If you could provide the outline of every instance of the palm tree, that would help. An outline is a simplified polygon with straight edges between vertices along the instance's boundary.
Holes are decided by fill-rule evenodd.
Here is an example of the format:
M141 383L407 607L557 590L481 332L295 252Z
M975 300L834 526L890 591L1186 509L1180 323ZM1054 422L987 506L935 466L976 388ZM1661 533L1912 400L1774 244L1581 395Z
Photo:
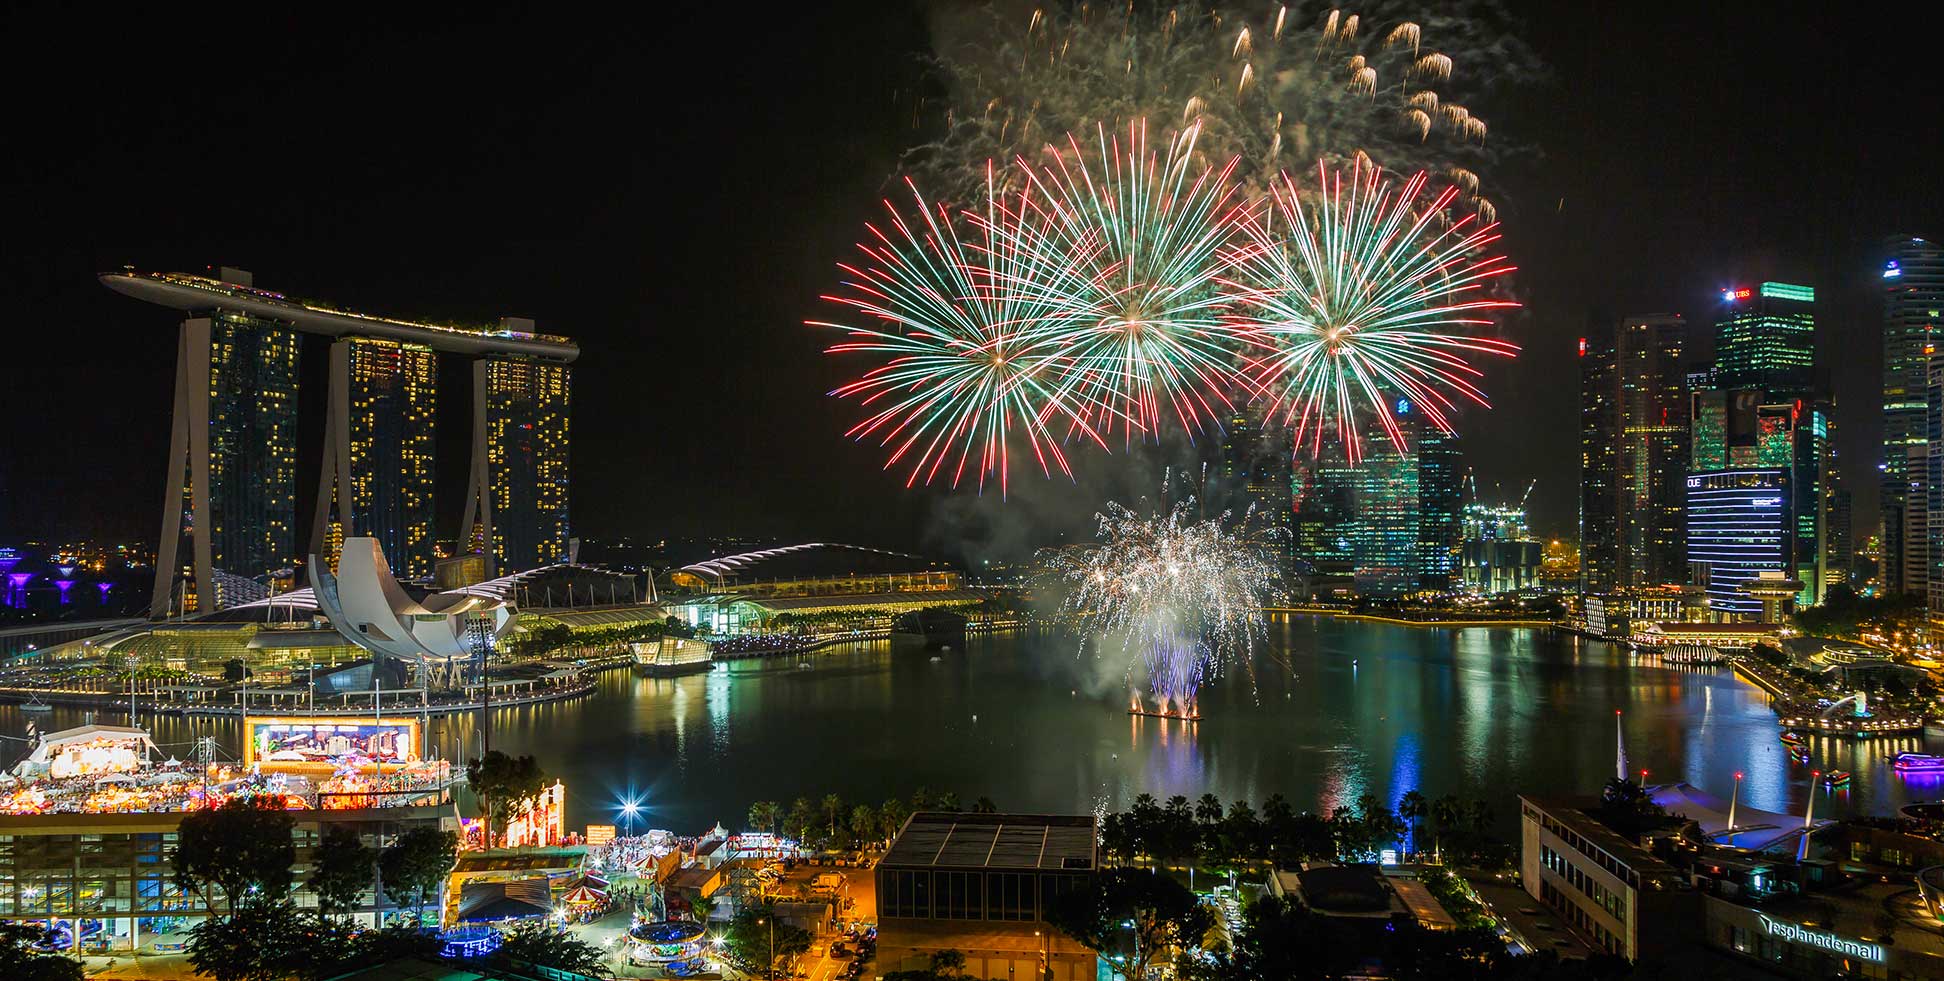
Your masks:
M880 840L888 841L895 837L901 829L910 812L904 801L896 798L889 798L881 805L878 812L881 831Z
M775 830L783 812L781 803L773 801L760 801L752 804L748 816L750 825L758 831L767 832Z
M858 804L853 807L850 817L850 829L857 843L860 847L877 839L880 826L878 814L868 804Z
M1398 809L1398 815L1409 824L1411 839L1411 851L1415 854L1418 849L1418 840L1421 828L1421 822L1427 811L1427 800L1419 791L1412 790L1402 796Z
M973 813L990 814L998 812L996 803L986 796L980 796L974 803L971 809Z
M838 817L843 811L843 804L841 799L835 792L827 795L822 799L821 806L829 826L830 845L835 845L837 822Z
M1447 794L1431 802L1429 810L1432 818L1434 839L1434 854L1442 863L1441 839L1445 832L1455 827L1461 810L1459 799L1454 795Z

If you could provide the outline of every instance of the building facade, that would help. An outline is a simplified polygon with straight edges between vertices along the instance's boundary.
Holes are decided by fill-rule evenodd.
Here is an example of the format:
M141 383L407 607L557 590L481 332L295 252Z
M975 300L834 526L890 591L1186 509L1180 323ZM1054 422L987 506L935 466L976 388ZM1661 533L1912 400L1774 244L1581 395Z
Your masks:
M1882 336L1884 425L1880 494L1882 558L1880 572L1885 592L1892 594L1921 590L1919 584L1909 582L1909 572L1929 565L1921 548L1906 548L1906 540L1917 544L1927 540L1921 531L1913 538L1909 512L1914 489L1922 505L1923 468L1912 468L1912 456L1926 443L1928 366L1944 301L1944 248L1916 236L1898 235L1884 241L1885 261L1881 273L1884 303Z
M1772 398L1801 398L1811 396L1814 386L1814 287L1776 282L1764 282L1756 287L1740 287L1723 290L1724 313L1717 323L1713 380L1721 388L1757 388L1767 391Z
M319 518L325 523L326 560L336 565L336 550L348 536L376 538L392 568L406 579L428 579L434 572L436 413L437 369L435 353L428 347L381 338L346 338L332 344L325 476L320 480L319 507L334 513Z
M1062 896L1086 888L1097 866L1094 817L919 812L910 817L874 871L879 919L878 971L929 970L931 954L954 949L965 955L964 976L995 981L1040 977L1052 981L1095 981L1097 959L1092 951L1063 936L1047 922L1047 909Z
M1243 521L1242 536L1257 548L1273 556L1279 569L1289 573L1296 553L1292 524L1293 508L1292 479L1293 437L1289 431L1265 424L1266 407L1255 405L1231 413L1224 431L1219 468L1224 483L1225 503L1237 520Z
M1694 584L1703 590L1712 614L1722 619L1751 619L1761 614L1761 602L1746 593L1743 587L1763 572L1794 573L1792 558L1793 533L1789 470L1776 468L1749 468L1695 473L1687 478L1688 552Z
M1699 911L1699 897L1685 890L1679 871L1590 817L1584 803L1521 797L1521 880L1526 893L1558 914L1597 947L1631 961L1659 955L1691 935Z
M1690 440L1686 320L1677 314L1660 314L1623 319L1608 336L1583 338L1581 343L1582 429L1582 569L1586 592L1639 588L1686 581L1682 482L1687 472Z
M219 308L183 321L179 332L174 403L162 525L151 614L164 617L170 610L217 609L256 598L251 585L295 564L299 335L275 322ZM185 537L190 544L185 557L180 550Z
M1472 502L1464 507L1464 537L1460 562L1463 587L1467 592L1492 595L1537 587L1540 583L1543 544L1530 535L1524 507L1486 505Z
M477 407L483 418L485 496L491 500L490 535L481 531L478 537L491 540L487 551L493 559L489 572L504 574L568 560L570 532L569 429L571 398L571 369L568 365L534 360L486 359L476 365L476 387L483 405Z

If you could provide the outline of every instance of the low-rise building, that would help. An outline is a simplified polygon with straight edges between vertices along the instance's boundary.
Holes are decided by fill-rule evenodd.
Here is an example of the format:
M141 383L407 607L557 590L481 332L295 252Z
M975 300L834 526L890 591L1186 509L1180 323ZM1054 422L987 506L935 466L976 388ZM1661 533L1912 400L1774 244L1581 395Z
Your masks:
M1045 977L1051 981L1093 981L1097 974L1095 953L1056 932L1045 920L1046 910L1058 897L1086 887L1097 866L1095 820L1091 815L1065 816L921 812L910 816L875 871L879 920L878 973L928 968L932 954L955 949L964 955L966 977L1003 981Z
M1552 910L1600 949L1632 960L1666 954L1691 933L1699 912L1699 900L1678 870L1592 816L1598 800L1542 800L1521 796L1521 879L1527 893Z

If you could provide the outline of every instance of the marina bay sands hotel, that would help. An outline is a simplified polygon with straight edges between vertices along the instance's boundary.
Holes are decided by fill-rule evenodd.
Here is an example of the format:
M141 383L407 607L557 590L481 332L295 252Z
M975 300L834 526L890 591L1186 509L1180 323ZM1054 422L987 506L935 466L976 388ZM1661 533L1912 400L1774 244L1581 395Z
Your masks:
M435 575L434 429L438 354L472 358L471 461L458 550L484 560L472 577L482 579L568 560L570 367L580 350L569 338L534 333L532 321L505 317L497 327L421 323L355 313L258 289L248 272L224 268L212 276L128 271L101 275L103 285L127 296L184 311L176 357L173 414L152 616L164 616L172 609L216 610L262 597L299 559L296 506L300 332L330 336L324 443L307 548L334 563L344 537L374 537L396 576L428 580ZM193 555L178 555L185 536Z

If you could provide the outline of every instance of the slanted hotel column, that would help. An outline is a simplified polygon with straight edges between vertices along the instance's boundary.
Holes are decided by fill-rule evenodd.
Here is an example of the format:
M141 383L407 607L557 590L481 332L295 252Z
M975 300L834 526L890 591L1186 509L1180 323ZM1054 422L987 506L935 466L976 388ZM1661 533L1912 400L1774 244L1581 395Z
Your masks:
M207 318L192 318L182 322L179 336L169 456L165 474L164 501L150 616L158 620L169 615L179 563L178 550L185 508L189 513L194 543L194 577L200 592L209 590L213 566L209 536L198 529L208 515L208 409L210 386L210 324Z

